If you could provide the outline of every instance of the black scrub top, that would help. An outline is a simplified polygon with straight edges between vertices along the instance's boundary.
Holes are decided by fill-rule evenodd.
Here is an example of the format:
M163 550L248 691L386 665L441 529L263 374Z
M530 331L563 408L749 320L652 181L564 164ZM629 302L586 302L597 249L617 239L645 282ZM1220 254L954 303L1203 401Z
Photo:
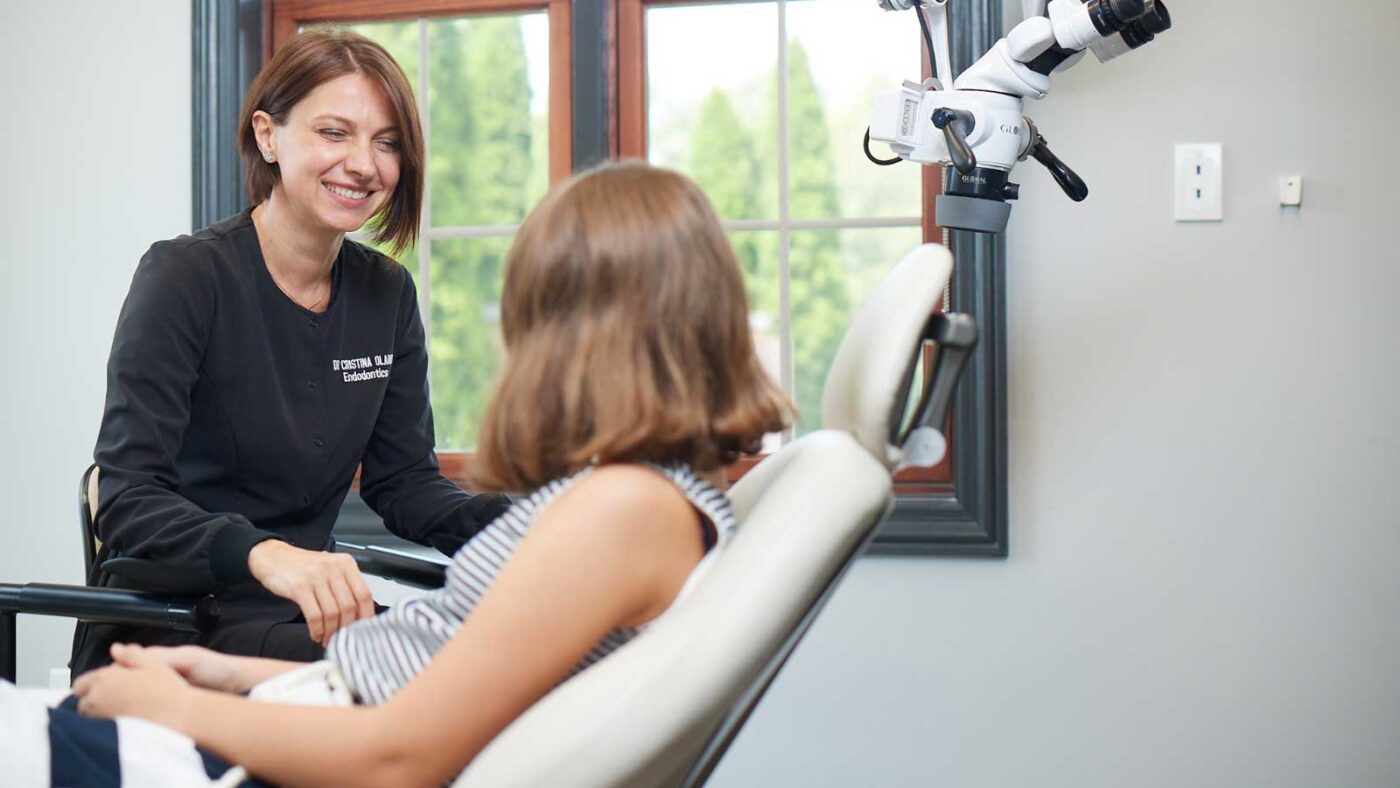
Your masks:
M333 268L332 296L324 314L305 310L279 290L264 262L249 210L192 234L154 245L141 260L119 318L109 361L105 410L94 456L101 472L98 535L111 555L154 560L169 568L169 586L186 591L216 591L225 599L265 594L248 573L247 554L258 542L275 538L312 551L331 548L333 526L357 468L361 468L361 496L394 534L451 554L505 506L501 497L469 495L440 474L428 393L425 337L413 282L402 265L346 238ZM131 628L90 626L106 635L75 645L75 673L90 667L77 653L86 650L96 665L106 661L106 646L112 639L149 641ZM252 643L227 650L257 654ZM109 585L133 587L117 577Z

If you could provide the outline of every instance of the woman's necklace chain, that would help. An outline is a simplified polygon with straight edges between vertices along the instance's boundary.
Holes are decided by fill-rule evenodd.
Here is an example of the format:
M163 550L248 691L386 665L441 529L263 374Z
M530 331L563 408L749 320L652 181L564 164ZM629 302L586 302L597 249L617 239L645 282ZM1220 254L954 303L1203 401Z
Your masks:
M274 282L283 293L296 304L309 311L315 312L320 307L327 301L329 294L329 286L326 287L326 292L322 295L313 303L307 304L293 295L289 289L284 285L271 266L268 266L268 270L271 275Z
M330 282L325 283L325 293L314 302L308 305L295 297L278 276L273 267L264 257L264 264L275 285L286 297L294 303L309 311L315 312L327 302L330 294ZM253 217L253 222L258 233L260 246L263 246L262 239L264 237L261 218L257 215L255 210ZM266 247L264 246L263 250L266 255Z

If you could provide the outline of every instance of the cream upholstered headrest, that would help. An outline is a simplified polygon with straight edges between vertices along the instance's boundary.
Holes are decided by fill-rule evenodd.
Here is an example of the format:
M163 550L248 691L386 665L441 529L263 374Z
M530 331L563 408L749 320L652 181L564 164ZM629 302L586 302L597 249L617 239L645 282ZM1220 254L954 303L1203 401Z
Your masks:
M906 376L922 343L922 334L944 291L952 271L952 255L942 245L926 244L914 249L894 267L855 316L840 345L827 376L823 392L822 415L823 428L850 431L865 448L888 467L894 468L903 460L901 448L891 444L892 420L902 414L909 381Z

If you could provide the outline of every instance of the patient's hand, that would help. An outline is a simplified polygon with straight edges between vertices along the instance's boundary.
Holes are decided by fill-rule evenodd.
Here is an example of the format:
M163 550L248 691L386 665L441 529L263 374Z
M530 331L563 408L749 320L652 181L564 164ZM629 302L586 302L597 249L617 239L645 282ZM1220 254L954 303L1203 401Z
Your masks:
M146 655L161 662L174 670L189 683L195 686L232 693L244 692L252 683L245 680L239 668L242 659L197 646L188 645L175 647L147 647L142 649ZM121 664L115 649L112 656Z
M302 667L304 663L264 658L228 655L198 646L188 645L176 647L146 647L140 650L148 657L159 661L174 670L193 686L235 694L246 692L259 683L285 672ZM118 664L122 664L114 646L113 655Z
M171 667L159 658L150 655L140 646L117 644L111 649L116 664L83 674L73 685L74 694L79 698L78 711L85 716L108 718L123 716L139 717L172 727L178 727L190 696L190 685Z

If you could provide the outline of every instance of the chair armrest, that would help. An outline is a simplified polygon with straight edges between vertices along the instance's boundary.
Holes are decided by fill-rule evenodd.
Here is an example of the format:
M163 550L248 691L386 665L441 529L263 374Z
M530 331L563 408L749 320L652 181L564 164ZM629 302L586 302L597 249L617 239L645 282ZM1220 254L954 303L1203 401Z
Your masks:
M196 632L205 630L217 622L220 615L219 602L212 596L171 596L155 593L117 589L41 583L13 584L0 582L0 612L33 614L74 618L89 622L138 625Z
M366 546L336 541L335 552L352 555L362 572L421 589L434 590L442 587L446 581L446 563L413 555L402 551L375 546Z
M0 678L12 682L16 680L16 616L20 613L74 618L89 622L137 625L198 632L216 625L220 615L219 602L210 595L174 597L155 593L115 589L41 583L16 584L0 582Z

